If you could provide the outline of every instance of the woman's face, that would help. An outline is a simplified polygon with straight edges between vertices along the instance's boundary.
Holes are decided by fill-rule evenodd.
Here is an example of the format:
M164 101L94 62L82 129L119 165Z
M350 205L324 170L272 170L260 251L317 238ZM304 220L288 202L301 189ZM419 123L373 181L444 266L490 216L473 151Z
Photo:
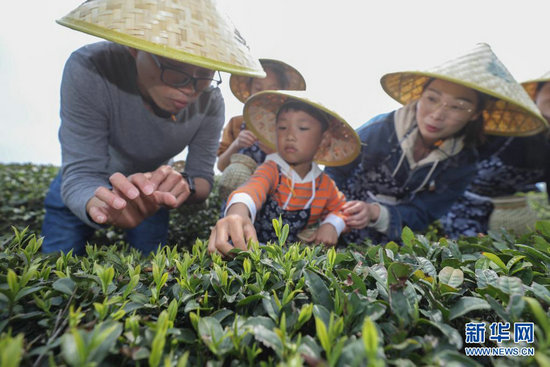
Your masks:
M535 101L537 106L547 121L550 122L550 82L546 82L538 92Z
M252 95L261 91L268 90L278 90L282 89L276 74L271 68L268 67L264 68L266 74L266 78L252 78L250 88L251 95Z
M477 94L474 90L458 84L438 79L435 79L427 85L418 102L416 116L420 132L425 142L429 144L433 144L439 140L448 138L465 127L467 123L477 118L480 112L477 111L479 102Z

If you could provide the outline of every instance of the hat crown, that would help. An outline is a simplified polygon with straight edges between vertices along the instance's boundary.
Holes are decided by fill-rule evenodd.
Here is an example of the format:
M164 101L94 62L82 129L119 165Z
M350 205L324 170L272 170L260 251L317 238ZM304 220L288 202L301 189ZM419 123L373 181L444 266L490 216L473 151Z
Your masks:
M57 21L62 25L115 42L176 60L215 70L260 77L266 76L258 60L253 57L245 40L231 21L219 7L215 0L88 0Z

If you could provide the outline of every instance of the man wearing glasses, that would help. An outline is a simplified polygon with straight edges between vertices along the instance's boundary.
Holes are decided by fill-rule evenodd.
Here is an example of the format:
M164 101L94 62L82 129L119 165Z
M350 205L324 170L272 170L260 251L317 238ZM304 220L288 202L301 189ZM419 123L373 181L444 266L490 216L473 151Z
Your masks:
M213 182L213 168L224 118L224 101L218 86L222 80L218 70L260 76L265 75L258 61L249 54L248 48L236 30L217 9L213 1L156 1L136 0L130 8L124 0L97 0L86 2L58 21L62 25L105 38L111 42L101 42L85 46L73 53L66 63L61 84L61 125L59 134L62 150L62 170L52 183L45 201L46 214L43 226L43 252L73 251L81 255L94 230L104 225L113 225L126 229L127 240L133 246L147 253L166 241L168 226L168 209L187 203L203 201L210 193ZM168 165L169 160L186 148L188 149L185 172L178 172ZM200 14L209 21L202 25L194 19L186 24L186 18ZM212 29L213 19L218 28ZM207 37L210 30L215 36Z

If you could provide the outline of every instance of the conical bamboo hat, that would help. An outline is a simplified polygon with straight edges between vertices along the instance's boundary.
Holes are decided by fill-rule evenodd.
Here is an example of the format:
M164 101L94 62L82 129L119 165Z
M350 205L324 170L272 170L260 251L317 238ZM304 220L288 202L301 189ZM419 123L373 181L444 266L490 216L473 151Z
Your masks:
M514 78L492 51L489 45L482 43L467 53L431 69L424 71L409 71L386 74L381 79L382 88L393 98L402 104L406 104L419 99L427 82L432 78L445 80L471 88L493 97L482 113L484 121L484 131L489 134L517 136L533 135L545 129L547 123L529 96L523 88Z
M215 0L88 0L71 12L57 21L61 25L118 43L168 58L214 70L218 70L246 76L265 77L265 73L258 60L252 55L246 42L227 16L219 8Z

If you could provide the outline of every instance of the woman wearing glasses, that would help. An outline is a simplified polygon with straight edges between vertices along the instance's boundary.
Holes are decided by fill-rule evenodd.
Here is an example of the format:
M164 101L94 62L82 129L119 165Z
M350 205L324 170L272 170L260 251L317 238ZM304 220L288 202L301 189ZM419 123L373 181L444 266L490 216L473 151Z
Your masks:
M537 219L535 212L529 207L525 196L514 195L519 192L537 191L536 183L547 180L548 156L550 152L547 130L535 135L524 137L502 136L490 136L479 149L480 159L477 165L475 177L462 196L453 204L451 208L441 219L442 224L445 234L452 238L456 238L461 235L472 236L505 227L519 235L532 230ZM533 99L545 119L550 121L550 72L538 79L522 83L529 96Z
M221 80L218 70L257 77L266 76L258 60L252 57L244 40L225 15L221 14L213 1L155 1L136 0L131 8L116 0L100 0L85 3L58 21L62 25L112 41L88 45L74 52L65 65L61 87L61 125L59 133L62 150L62 168L60 174L53 182L45 201L46 213L43 229L45 252L73 250L82 254L86 242L98 227L107 224L127 229L127 238L131 245L145 252L155 250L166 238L168 226L168 208L174 208L184 203L202 201L209 195L213 181L213 167L224 118L224 102L218 87ZM167 165L170 159L188 147L185 172L177 172ZM200 15L203 23L190 17Z
M515 81L486 44L481 44L467 54L428 71L419 71L392 73L382 77L381 82L384 89L391 97L404 104L402 108L390 113L377 116L357 130L363 145L360 157L347 166L327 168L327 172L335 181L348 200L343 213L347 215L346 224L350 231L347 235L347 241L358 242L369 239L376 243L391 240L399 240L403 227L407 226L414 230L423 230L448 210L453 202L462 194L474 175L477 156L476 146L483 137L483 133L518 134L536 133L545 123L525 91Z

